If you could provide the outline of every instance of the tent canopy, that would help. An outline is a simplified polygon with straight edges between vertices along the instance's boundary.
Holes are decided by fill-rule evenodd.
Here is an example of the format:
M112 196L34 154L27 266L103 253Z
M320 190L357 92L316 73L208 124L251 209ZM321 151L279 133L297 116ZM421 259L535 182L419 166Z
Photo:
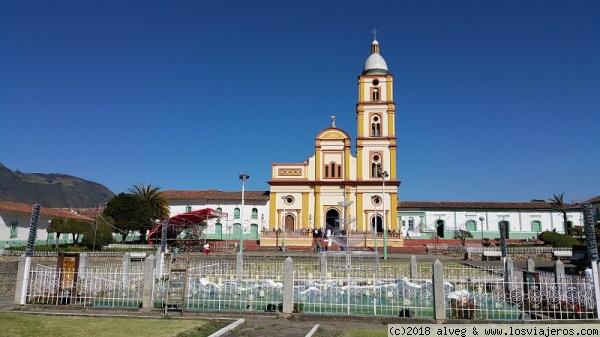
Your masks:
M210 208L206 208L198 210L179 214L169 218L168 222L167 231L177 228L179 233L182 228L190 227L203 221L223 216L224 213L218 211ZM159 239L162 230L162 226L163 222L159 222L156 226L152 228L148 235L148 242L150 245L153 239Z

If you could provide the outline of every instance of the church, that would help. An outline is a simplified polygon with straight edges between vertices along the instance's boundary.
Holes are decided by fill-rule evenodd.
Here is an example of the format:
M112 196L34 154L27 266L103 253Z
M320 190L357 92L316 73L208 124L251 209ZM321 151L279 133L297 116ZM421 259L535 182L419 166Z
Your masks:
M412 201L399 199L398 190L401 184L397 171L396 106L394 99L394 78L381 54L378 41L374 39L358 80L358 94L356 106L357 132L353 151L351 135L336 126L336 117L332 115L330 124L316 135L313 155L306 160L296 163L272 163L269 191L245 191L225 192L217 190L166 190L163 195L169 203L171 216L207 208L215 209L221 216L207 220L206 238L216 240L261 240L260 245L280 245L278 233L285 232L287 237L309 237L308 233L318 229L330 230L335 233L370 233L374 231L390 233L390 246L402 247L408 239L452 239L455 231L460 229L467 230L478 240L499 238L501 228L506 239L527 240L544 231L566 232L568 227L583 226L583 214L579 204L565 205L567 220L564 225L563 214L550 203L540 200L529 202L506 202ZM0 242L13 245L26 243L29 205L0 205ZM588 200L594 207L596 221L600 221L600 196ZM40 236L48 242L55 240L46 233ZM376 240L365 239L366 245L377 245ZM304 244L310 246L312 242L308 240ZM44 224L39 228L45 233Z
M529 239L544 231L566 232L561 212L553 208L551 203L541 200L530 202L428 202L400 200L398 192L401 182L397 174L396 105L394 101L394 78L381 54L379 42L375 38L370 45L370 53L357 80L358 92L356 107L357 132L352 150L352 136L336 126L336 116L332 116L328 126L316 134L313 155L304 161L293 163L272 163L269 191L246 191L245 199L240 192L224 192L215 190L185 191L166 190L165 196L171 206L171 216L185 212L209 207L222 212L223 216L208 222L206 237L210 239L233 239L241 237L258 240L268 232L306 232L318 229L328 229L334 232L365 233L373 231L391 233L397 244L402 245L403 239L414 238L452 239L455 229L469 230L477 240L500 238L500 228L504 229L504 237L512 239ZM567 227L583 226L583 215L579 205L567 205Z
M364 65L362 73L358 78L358 97L356 105L357 134L355 140L356 157L352 155L351 138L349 134L335 125L335 116L331 116L331 125L316 135L314 155L301 163L277 163L272 165L272 178L268 182L270 186L270 210L269 227L287 231L318 228L351 231L369 231L374 228L381 233L386 228L398 231L398 219L396 215L399 181L396 174L396 149L394 88L393 75L389 73L386 62L380 54L378 41L374 40L371 45L371 53Z

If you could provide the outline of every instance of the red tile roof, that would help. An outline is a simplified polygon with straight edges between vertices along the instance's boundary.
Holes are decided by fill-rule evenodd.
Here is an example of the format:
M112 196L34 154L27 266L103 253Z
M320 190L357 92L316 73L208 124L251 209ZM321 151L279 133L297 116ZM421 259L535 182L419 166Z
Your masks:
M600 195L598 196L597 196L586 201L586 202L593 203L591 204L596 203L600 202Z
M227 192L216 190L166 190L162 192L166 200L223 200L232 201L241 200L241 191L237 192ZM269 201L270 191L244 191L244 199L250 201Z
M86 221L94 222L94 219L90 217L71 212L70 210L51 208L45 208L42 206L41 210L41 214L43 215L55 217L71 218ZM0 211L15 213L30 214L32 213L33 205L19 203L0 201Z

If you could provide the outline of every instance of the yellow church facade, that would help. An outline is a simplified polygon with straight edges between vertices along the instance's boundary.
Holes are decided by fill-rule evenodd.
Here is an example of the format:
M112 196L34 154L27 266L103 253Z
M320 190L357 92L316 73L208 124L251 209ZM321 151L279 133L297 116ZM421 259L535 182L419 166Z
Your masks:
M331 124L316 135L314 154L303 162L295 163L273 163L270 181L269 226L271 230L304 230L325 229L349 231L399 231L397 212L397 193L400 183L396 174L396 138L393 75L388 72L387 64L379 52L379 44L375 39L371 45L371 53L364 64L363 71L358 78L358 97L356 108L357 133L355 137L355 150L352 149L352 140L349 134L335 125L336 116L331 116Z

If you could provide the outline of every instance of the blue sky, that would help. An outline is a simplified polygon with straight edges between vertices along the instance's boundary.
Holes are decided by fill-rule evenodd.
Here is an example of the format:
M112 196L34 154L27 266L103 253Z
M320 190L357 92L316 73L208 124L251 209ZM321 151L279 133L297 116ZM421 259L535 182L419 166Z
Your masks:
M525 201L548 198L564 192L566 201L582 201L600 194L600 1L67 1L1 1L0 6L0 164L21 172L64 173L101 183L117 194L138 183L153 183L165 189L200 189L241 190L240 171L251 175L245 189L268 190L272 162L300 162L314 154L314 136L330 124L330 115L337 115L336 125L354 136L356 131L357 78L369 53L375 27L382 54L395 78L396 121L398 145L399 200L474 201Z

